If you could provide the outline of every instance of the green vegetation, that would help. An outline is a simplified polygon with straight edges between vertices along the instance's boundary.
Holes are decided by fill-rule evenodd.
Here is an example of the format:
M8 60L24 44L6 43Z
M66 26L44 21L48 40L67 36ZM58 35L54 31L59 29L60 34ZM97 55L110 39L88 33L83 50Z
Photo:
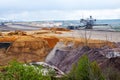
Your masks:
M8 66L3 68L4 67L0 68L1 69L0 74L0 80L118 80L120 79L119 74L117 70L113 70L113 68L109 68L105 70L104 75L105 75L104 77L99 67L96 62L90 62L87 56L85 55L81 57L77 64L74 64L72 70L67 74L60 78L55 78L55 74L56 75L54 70L50 69L48 69L48 73L47 74L43 74L43 71L41 71L45 68L41 66L35 66L37 65L32 66L30 65L25 65L21 63L19 63L16 61L12 61Z
M86 55L82 56L82 57L79 61L77 65L73 65L73 68L69 74L64 77L65 80L105 80L104 76L102 74L102 72L101 72L99 67L96 62L93 62L91 63Z
M43 76L41 69L42 70L43 69L42 66L38 66L36 67L32 66L24 65L15 61L14 61L10 63L10 65L3 69L0 73L0 80L51 80L51 76L48 75L50 74L46 74L46 76Z

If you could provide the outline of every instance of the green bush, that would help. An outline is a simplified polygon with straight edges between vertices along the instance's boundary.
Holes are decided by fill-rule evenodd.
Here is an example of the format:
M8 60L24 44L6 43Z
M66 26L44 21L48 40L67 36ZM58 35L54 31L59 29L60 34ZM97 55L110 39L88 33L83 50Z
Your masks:
M93 80L105 80L105 79L97 63L96 62L92 62L91 65L91 72L90 79Z
M102 72L101 72L99 67L96 62L93 62L91 63L86 55L85 55L81 57L77 64L78 65L73 65L73 67L69 74L63 77L61 80L105 80L105 79L102 74Z
M55 78L54 75L55 75L53 70L49 70L48 74L44 75L43 76L43 72L41 70L44 68L41 66L35 66L25 65L21 63L19 63L16 61L11 62L7 67L3 68L3 69L0 73L0 80L105 80L105 79L101 71L100 70L100 69L96 62L93 62L91 63L86 55L82 56L79 60L77 64L74 64L72 69L69 74L67 74L64 76L60 78ZM110 79L111 80L114 78Z
M40 66L36 68L32 66L24 65L15 61L11 62L13 63L9 63L11 64L5 68L1 73L0 71L0 80L51 80L51 76L48 75L44 76L43 75L41 71L42 67Z

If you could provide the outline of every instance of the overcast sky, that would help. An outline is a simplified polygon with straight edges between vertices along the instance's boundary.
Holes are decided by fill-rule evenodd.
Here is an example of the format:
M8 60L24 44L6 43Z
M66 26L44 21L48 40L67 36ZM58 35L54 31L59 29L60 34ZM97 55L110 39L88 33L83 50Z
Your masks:
M30 21L41 20L79 20L81 18L86 18L91 15L95 18L100 19L120 19L120 0L0 0L0 19L13 20L22 20L26 21L26 20Z

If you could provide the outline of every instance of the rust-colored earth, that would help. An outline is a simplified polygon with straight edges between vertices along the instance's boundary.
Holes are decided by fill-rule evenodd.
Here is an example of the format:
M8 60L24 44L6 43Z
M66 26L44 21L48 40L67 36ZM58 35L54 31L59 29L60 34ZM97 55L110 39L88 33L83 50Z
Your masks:
M19 33L18 35L16 31L16 34L7 35L7 34L11 34L9 33L5 34L5 36L3 36L0 38L0 42L11 42L12 44L7 50L5 49L0 49L0 65L4 65L11 61L11 60L15 59L21 62L25 62L25 63L37 61L44 61L46 57L49 53L51 49L55 46L57 42L61 41L65 43L66 45L72 42L72 44L73 42L75 47L82 46L86 46L86 45L90 47L100 47L106 45L110 46L111 47L115 47L114 44L114 43L108 41L100 40L95 40L91 39L86 41L84 38L80 38L66 37L62 37L58 35L60 34L52 33L48 33L46 34L47 31L45 31L45 34L43 30L42 32L44 33L40 34L35 34L34 35L35 31L33 32L29 32L25 34L27 35L20 35L24 32L17 32ZM57 29L62 31L64 30L61 29ZM66 30L67 32L70 30ZM55 27L53 30L55 29L56 31ZM36 32L38 32L37 30Z

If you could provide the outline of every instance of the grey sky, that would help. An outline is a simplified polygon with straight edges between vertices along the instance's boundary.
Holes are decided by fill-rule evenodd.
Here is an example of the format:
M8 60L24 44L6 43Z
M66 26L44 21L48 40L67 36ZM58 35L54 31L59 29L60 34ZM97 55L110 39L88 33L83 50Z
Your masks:
M99 18L101 15L103 19L106 18L120 18L120 0L0 0L0 18L5 19L25 20L46 20L63 19L79 19L83 14L86 17L90 15L95 14L92 16L96 15L97 16L94 16ZM101 12L102 12L102 15L98 13ZM108 14L110 16L105 16ZM112 14L110 13L112 10ZM70 17L71 15L71 18ZM40 19L37 19L38 18Z

